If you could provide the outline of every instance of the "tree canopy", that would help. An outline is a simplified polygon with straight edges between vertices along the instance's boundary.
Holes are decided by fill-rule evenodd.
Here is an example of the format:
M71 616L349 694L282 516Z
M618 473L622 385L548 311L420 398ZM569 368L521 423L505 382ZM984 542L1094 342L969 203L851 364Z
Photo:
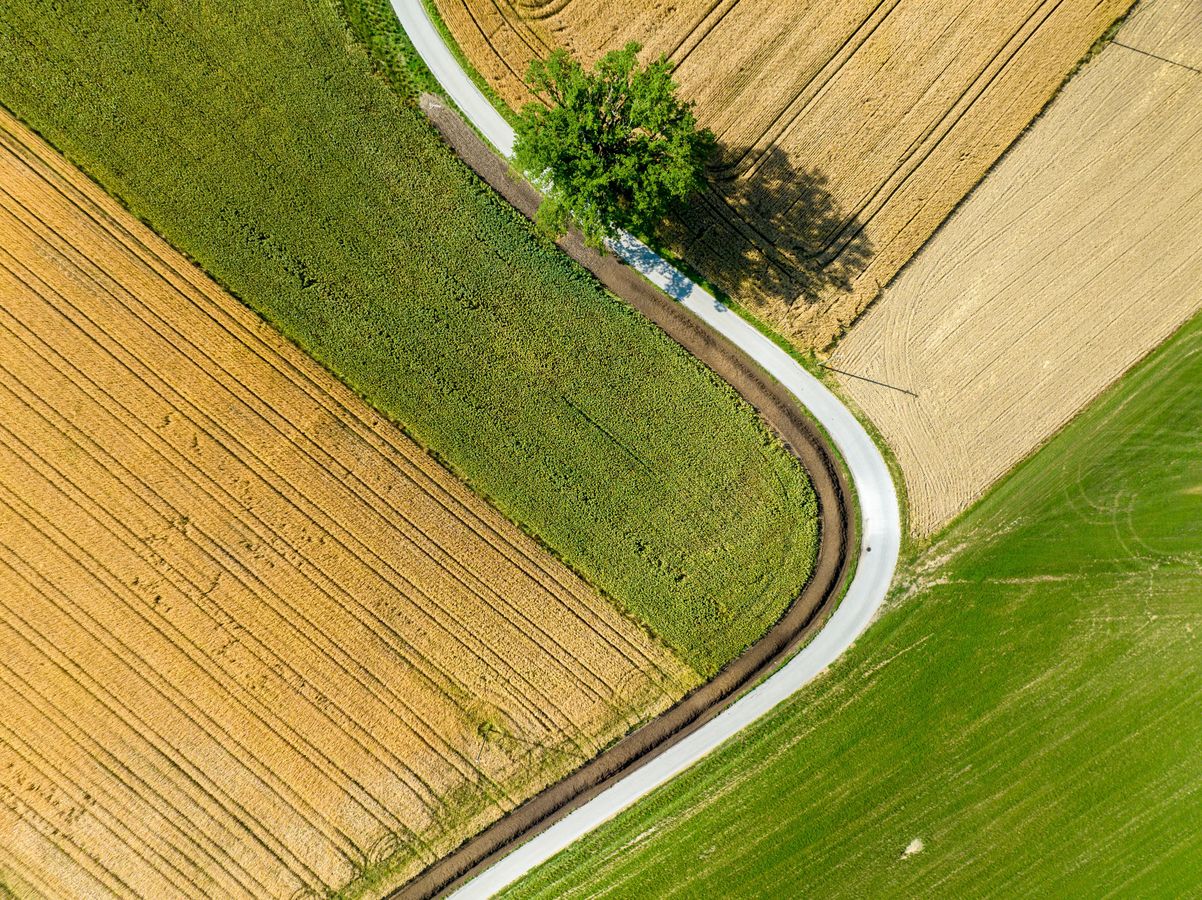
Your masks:
M674 65L663 56L642 67L637 60L641 45L633 42L602 57L590 72L565 50L557 49L545 60L533 60L526 81L541 101L525 105L516 129L515 164L546 188L548 195L539 212L540 223L559 233L573 220L594 245L619 228L647 234L669 211L701 186L705 163L715 144L711 131L698 129L691 104L678 99L671 73Z

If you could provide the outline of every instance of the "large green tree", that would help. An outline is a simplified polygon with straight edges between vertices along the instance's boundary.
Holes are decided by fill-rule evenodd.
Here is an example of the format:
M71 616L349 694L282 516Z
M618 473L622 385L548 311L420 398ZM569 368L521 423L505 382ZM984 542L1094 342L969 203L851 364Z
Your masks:
M691 104L678 99L672 75L673 64L663 56L642 67L637 59L641 46L633 42L602 57L590 72L564 49L555 50L546 60L533 60L526 79L531 88L544 102L531 102L524 107L516 130L515 165L544 186L548 195L539 212L540 223L559 233L573 220L592 244L619 228L646 233L701 185L705 162L715 145L712 133L697 127Z

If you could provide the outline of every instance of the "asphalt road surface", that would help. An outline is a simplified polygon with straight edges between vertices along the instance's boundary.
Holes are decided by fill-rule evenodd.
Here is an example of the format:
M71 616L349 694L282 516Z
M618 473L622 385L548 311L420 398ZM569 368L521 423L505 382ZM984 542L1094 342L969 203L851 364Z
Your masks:
M860 517L860 554L858 566L844 599L818 634L782 668L713 719L520 846L472 880L459 887L453 897L478 898L491 896L700 760L818 676L847 649L869 625L886 597L897 561L901 537L898 499L886 461L859 421L833 393L764 335L632 236L622 235L610 248L719 333L729 339L787 388L824 428L844 458L855 491ZM514 132L461 67L428 16L420 0L390 0L403 27L423 61L465 116L504 156L512 156Z

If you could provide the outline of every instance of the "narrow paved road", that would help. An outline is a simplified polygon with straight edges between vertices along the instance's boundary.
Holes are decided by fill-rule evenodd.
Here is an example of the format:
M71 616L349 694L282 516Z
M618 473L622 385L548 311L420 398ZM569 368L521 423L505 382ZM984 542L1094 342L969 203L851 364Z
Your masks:
M454 893L455 898L489 897L698 761L804 686L837 659L869 625L887 594L898 556L901 536L898 498L886 463L868 434L847 408L824 385L756 329L632 236L623 235L611 248L714 329L732 341L788 389L824 427L844 457L857 496L861 523L861 557L845 598L816 637L786 665L709 722L522 845ZM464 114L504 156L512 156L514 131L470 80L430 20L420 0L390 0L403 27L428 68Z

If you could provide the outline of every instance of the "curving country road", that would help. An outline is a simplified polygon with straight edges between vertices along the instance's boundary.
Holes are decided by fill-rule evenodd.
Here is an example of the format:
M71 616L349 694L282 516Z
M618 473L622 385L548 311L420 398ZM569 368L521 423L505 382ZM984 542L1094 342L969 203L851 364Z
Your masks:
M877 447L855 417L825 386L761 333L632 236L624 235L610 247L660 288L733 343L782 384L820 422L842 454L859 503L861 551L857 568L842 602L818 634L781 669L709 721L508 854L455 892L454 897L487 897L505 887L702 758L814 679L844 652L867 627L884 601L897 561L901 538L898 500L889 470ZM390 0L407 35L431 72L462 112L504 156L512 156L514 131L470 80L427 15L422 0Z

